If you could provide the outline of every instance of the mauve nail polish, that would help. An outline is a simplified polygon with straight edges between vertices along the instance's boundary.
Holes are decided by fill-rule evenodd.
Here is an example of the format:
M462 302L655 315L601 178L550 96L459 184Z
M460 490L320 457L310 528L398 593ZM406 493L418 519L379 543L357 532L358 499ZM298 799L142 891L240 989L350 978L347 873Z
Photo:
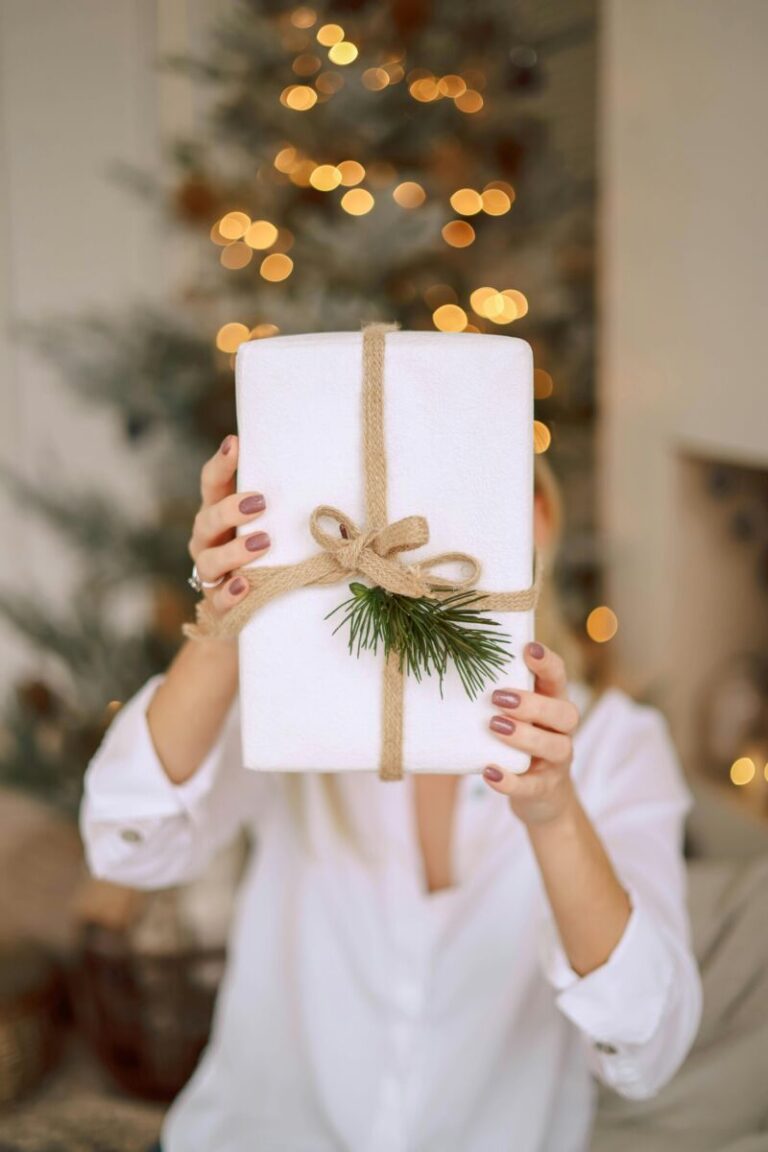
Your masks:
M495 731L505 735L511 735L515 730L515 724L511 719L501 716L494 716L490 722L490 728Z
M529 652L532 657L539 659L543 657L545 652L544 646L537 642L532 642L529 646Z
M231 594L239 594L246 587L244 579L241 577L237 577L228 584L228 589Z
M249 536L246 540L246 548L250 551L258 551L263 549L269 544L270 540L268 533L262 531Z
M491 766L489 766L484 769L483 774L486 778L495 782L500 782L503 778L503 772L496 768Z
M259 493L244 498L238 505L239 511L246 514L258 512L264 510L266 505L264 496Z
M232 447L233 439L231 435L225 437L220 447L222 454L228 454Z
M492 702L498 706L506 708L514 708L520 705L521 699L519 695L512 691L497 689L492 693Z

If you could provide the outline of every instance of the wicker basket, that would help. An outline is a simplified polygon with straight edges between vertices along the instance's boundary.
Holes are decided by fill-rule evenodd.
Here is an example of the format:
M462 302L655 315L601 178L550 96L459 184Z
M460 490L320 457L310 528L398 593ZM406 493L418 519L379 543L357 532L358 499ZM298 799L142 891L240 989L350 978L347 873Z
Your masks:
M57 965L43 950L34 944L18 943L0 945L0 1105L13 1102L36 1086L59 1056L64 1006L63 981Z
M169 1102L190 1078L208 1038L216 996L226 959L224 947L155 954L136 952L126 935L93 926L84 930L73 980L72 996L76 1018L102 1063L121 1087L146 1099Z

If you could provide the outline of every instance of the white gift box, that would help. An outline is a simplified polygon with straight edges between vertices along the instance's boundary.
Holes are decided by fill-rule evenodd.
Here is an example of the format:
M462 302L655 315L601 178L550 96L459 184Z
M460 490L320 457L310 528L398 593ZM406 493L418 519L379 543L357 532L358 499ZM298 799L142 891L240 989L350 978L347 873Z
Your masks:
M385 334L384 422L389 522L414 514L428 519L430 542L401 556L406 564L449 550L477 556L482 568L477 590L505 593L529 588L533 581L533 358L527 341L509 336L396 330ZM271 549L246 566L296 564L319 550L308 529L311 512L320 503L336 506L365 528L365 496L362 443L362 332L343 332L276 337L242 343L236 353L236 394L239 452L237 490L264 492L267 511L237 529L240 536L262 528L270 533ZM378 771L381 740L383 651L350 653L347 627L333 631L344 613L323 617L350 595L349 581L294 589L271 600L253 615L238 636L243 763L255 771ZM404 772L477 773L492 761L514 771L525 771L530 757L504 745L487 727L494 710L490 697L494 687L534 687L521 650L534 636L534 611L501 612L488 611L510 640L511 659L475 700L468 698L455 669L449 664L441 698L437 676L405 677L403 708L403 768Z

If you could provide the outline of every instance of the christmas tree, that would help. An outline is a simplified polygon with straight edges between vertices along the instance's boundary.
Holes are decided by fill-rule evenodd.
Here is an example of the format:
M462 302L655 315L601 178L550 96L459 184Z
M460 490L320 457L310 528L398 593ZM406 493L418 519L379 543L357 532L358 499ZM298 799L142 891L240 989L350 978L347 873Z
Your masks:
M75 812L84 768L115 712L149 675L166 667L181 641L180 624L194 615L187 542L198 499L199 467L235 423L232 362L239 342L287 333L358 328L364 319L398 320L404 329L508 333L528 339L535 351L536 450L550 451L565 482L571 526L560 573L573 618L584 620L599 573L592 542L593 330L593 0L559 4L528 0L429 3L425 0L347 1L312 7L243 0L228 6L213 25L206 58L167 60L162 66L183 70L211 89L211 115L194 139L176 140L163 175L123 172L199 248L202 275L163 310L139 307L129 317L85 316L81 325L51 320L28 336L56 357L68 383L91 401L111 407L138 453L162 438L156 519L138 523L92 494L51 493L4 472L3 481L24 508L44 517L85 558L86 575L65 619L53 618L20 592L0 594L0 612L30 644L66 669L67 691L36 678L17 685L3 711L0 779L39 792ZM110 606L121 589L150 582L152 609L143 629L120 630Z

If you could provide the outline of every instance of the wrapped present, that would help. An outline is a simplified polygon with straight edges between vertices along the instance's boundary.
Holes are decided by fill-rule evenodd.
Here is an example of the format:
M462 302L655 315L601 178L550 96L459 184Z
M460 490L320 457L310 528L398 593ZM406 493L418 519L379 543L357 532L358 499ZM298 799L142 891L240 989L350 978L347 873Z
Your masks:
M532 637L540 571L536 572L533 536L533 368L531 348L525 341L507 336L398 330L396 325L368 324L361 331L275 337L241 344L236 355L236 391L239 450L237 489L266 494L270 553L241 567L252 588L246 597L223 616L215 617L205 599L197 603L197 623L183 625L186 636L238 633L243 762L254 770L308 771L376 770L383 779L401 779L403 772L478 773L488 762L500 760L513 771L524 771L530 759L516 750L502 748L488 729L493 686L533 687L521 650ZM253 522L239 527L239 535L253 531Z

